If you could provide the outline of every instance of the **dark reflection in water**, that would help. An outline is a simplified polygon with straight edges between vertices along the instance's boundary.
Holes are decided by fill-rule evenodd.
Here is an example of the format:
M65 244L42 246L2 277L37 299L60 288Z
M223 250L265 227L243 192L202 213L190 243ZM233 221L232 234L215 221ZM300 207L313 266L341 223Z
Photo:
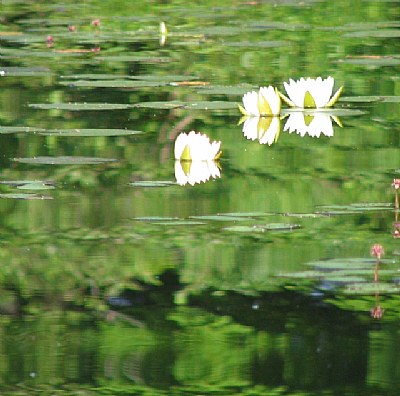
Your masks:
M399 293L398 200L399 147L398 8L396 2L366 1L355 4L344 1L260 2L204 1L189 5L177 0L161 2L66 1L62 3L2 1L0 26L0 393L26 395L37 393L59 394L236 395L398 395L399 383ZM244 93L270 84L283 91L283 81L308 77L334 77L336 88L343 85L344 91L332 114L295 112L268 119L245 120L238 126L238 106ZM174 143L179 134L193 130L205 134L213 141L221 141L222 154L218 164L175 164ZM370 258L371 246L384 246L385 256Z

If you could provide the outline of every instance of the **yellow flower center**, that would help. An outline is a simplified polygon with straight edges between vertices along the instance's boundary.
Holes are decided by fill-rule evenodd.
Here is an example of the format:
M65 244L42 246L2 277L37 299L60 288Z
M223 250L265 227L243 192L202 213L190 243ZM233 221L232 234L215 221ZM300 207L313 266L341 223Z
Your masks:
M262 115L272 115L272 111L270 106L268 102L265 98L260 92L258 95L258 108L261 116Z
M310 125L314 118L314 116L305 114L304 117L304 122L307 127Z
M180 158L181 161L191 161L192 159L190 151L190 149L189 145L186 145L184 149Z
M185 175L188 176L189 176L191 167L192 161L182 161L181 164L182 169Z
M269 118L261 118L258 123L258 139L261 139L268 130L271 124L273 119L272 117L267 117Z
M316 105L313 97L310 93L309 91L306 91L304 98L304 108L316 108Z

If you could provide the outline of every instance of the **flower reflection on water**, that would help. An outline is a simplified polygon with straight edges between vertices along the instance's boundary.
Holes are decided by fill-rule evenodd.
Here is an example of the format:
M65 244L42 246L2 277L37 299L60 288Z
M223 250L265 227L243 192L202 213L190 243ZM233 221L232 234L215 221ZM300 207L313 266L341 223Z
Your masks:
M243 117L240 121L240 123L244 122L242 130L244 135L247 139L254 140L259 140L259 144L266 144L270 145L278 140L280 132L280 117Z
M198 160L192 161L183 161L175 160L175 177L178 184L182 186L188 184L192 185L203 183L207 181L211 178L215 179L220 178L220 171L219 164L215 161L211 160L207 161L202 161Z
M321 112L309 112L305 113L301 112L294 112L290 113L284 127L284 131L288 131L290 133L294 132L298 133L301 137L308 135L312 137L320 137L321 134L328 137L332 137L334 133L332 122L332 118L339 126L343 126L337 117Z
M215 179L220 177L220 170L218 160L221 154L221 141L215 141L211 142L207 135L198 133L192 131L188 134L182 133L176 138L174 148L175 160L175 177L178 184L183 185L189 184L193 186L197 183L203 183L207 181L211 178Z

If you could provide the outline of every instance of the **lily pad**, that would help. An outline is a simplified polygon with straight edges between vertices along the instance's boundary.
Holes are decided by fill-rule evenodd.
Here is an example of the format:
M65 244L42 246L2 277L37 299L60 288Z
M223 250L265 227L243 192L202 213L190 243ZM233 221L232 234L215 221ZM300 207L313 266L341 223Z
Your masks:
M350 214L354 214L359 212L380 211L384 210L384 211L393 209L393 204L385 202L386 203L356 203L348 205L343 205L321 206L318 208L321 210L316 213L321 213L327 215Z
M370 38L368 37L375 38L399 38L400 36L400 30L396 29L372 29L374 30L361 31L349 32L344 34L344 37L359 38Z
M342 63L355 65L375 67L390 66L395 66L400 65L400 58L392 56L382 56L376 57L370 56L372 57L350 57L343 59L338 60L338 62Z
M38 133L41 135L51 136L70 137L83 137L116 136L123 136L143 134L143 131L139 131L120 129L58 129L53 130L48 130Z
M84 74L64 75L60 76L61 79L78 80L116 80L127 79L130 77L127 75L123 75L105 74L99 73L95 74L91 74L87 73L89 74Z
M128 109L132 106L128 104L101 103L82 103L77 102L73 103L45 103L29 104L29 107L46 110L50 110L54 109L59 110L77 111L81 111L96 110L94 111L103 110L115 110Z
M171 58L165 57L146 56L124 55L117 55L113 56L100 56L96 57L97 60L105 62L130 62L151 63L165 63L170 62L173 60Z
M129 183L130 186L137 187L144 187L148 188L161 187L167 187L171 186L176 185L176 182L170 181L150 181L145 180L141 181L137 181Z
M372 258L340 258L336 259L332 259L305 263L306 265L327 270L340 269L353 269L351 270L358 269L373 268L376 264L376 260ZM380 260L381 264L391 263L391 261L387 260Z
M4 126L0 126L0 134L4 134L21 133L36 133L45 131L45 130L41 128L23 127L14 127Z
M172 101L167 102L143 102L132 105L132 107L144 108L161 109L173 109L178 108L196 110L219 110L236 109L238 104L234 102L220 101L208 101L188 102Z
M2 76L9 76L26 77L24 76L31 77L35 77L48 76L53 74L53 73L50 69L42 67L0 67L0 71Z
M92 165L108 163L118 161L115 159L99 158L93 157L65 156L55 157L51 157L41 156L43 157L21 158L13 158L12 160L16 162L27 164L38 165Z
M301 226L297 224L274 223L264 225L242 226L232 226L223 228L223 230L232 232L249 233L262 233L268 231L291 231L295 229L301 228Z
M142 102L133 104L132 107L137 108L141 108L160 109L171 109L182 108L186 107L184 102L176 101L169 101L167 102Z
M364 103L378 102L393 103L400 103L400 96L356 96L352 97L343 97L338 100L345 102Z
M376 293L383 294L391 294L400 292L400 288L397 284L382 282L368 282L364 283L356 283L348 285L347 286L344 291L347 294L358 294L363 295L378 294Z
M147 222L162 221L175 221L180 219L177 217L171 217L153 216L148 216L146 217L135 217L134 220Z
M82 80L64 81L60 82L61 85L65 85L78 87L95 88L130 88L153 87L158 87L168 85L168 83L164 81L165 82L157 81L127 80L121 79L123 80Z
M0 198L7 199L26 200L47 200L54 199L50 196L47 196L38 194L22 193L2 193L1 195L0 193Z
M245 93L254 89L258 89L258 87L251 85L224 86L222 85L215 85L211 86L208 86L201 88L197 91L199 94L222 95L243 96Z
M243 221L251 221L252 219L253 218L238 216L222 215L216 214L218 215L212 215L194 216L190 216L190 219L208 220L211 221L236 221L234 222Z
M248 217L252 218L261 217L265 217L273 215L275 215L275 213L259 212L232 212L230 213L222 213L221 215L225 216L242 217Z
M55 187L54 183L48 181L34 180L6 180L4 181L0 181L0 184L7 185L18 188L18 189L29 190L43 190L54 189Z
M149 222L153 224L162 225L176 226L189 225L203 225L207 224L203 222L184 219L177 218L173 217L160 217L154 216L156 217L137 217L133 219L136 220L145 222Z
M281 41L239 41L237 42L224 42L224 46L237 47L249 48L253 47L260 48L266 48L281 47L290 45L290 43L289 42Z

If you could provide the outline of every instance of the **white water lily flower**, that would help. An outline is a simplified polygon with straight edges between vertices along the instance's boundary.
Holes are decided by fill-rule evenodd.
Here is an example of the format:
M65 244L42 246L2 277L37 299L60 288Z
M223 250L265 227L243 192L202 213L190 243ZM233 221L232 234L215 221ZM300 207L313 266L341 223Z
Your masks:
M254 91L248 92L242 97L243 106L239 105L239 108L242 114L248 116L272 116L280 114L281 106L281 99L277 90L271 86L266 87L260 87L259 92Z
M341 126L340 120L336 117L320 112L302 113L304 112L294 112L289 115L284 127L284 131L288 131L290 133L295 132L302 137L306 135L319 138L321 134L328 137L332 137L334 133L332 122L332 117L338 125Z
M221 154L220 147L222 142L218 141L213 141L212 143L207 135L192 131L187 134L182 132L176 139L174 149L175 159L185 161L209 161L218 159Z
M284 86L289 98L280 93L281 98L291 107L306 108L319 108L332 107L337 101L344 87L340 87L336 93L332 96L334 81L333 77L330 76L324 80L320 77L315 79L309 78L301 78L297 81L290 79L288 83L284 82Z
M209 161L180 161L176 160L175 163L175 175L177 183L182 186L187 184L194 185L197 183L203 183L207 181L211 178L215 179L220 177L220 170L217 163L211 160Z
M266 144L270 145L278 140L280 132L280 117L246 117L242 130L244 135L247 139L254 140L259 140L259 144Z

